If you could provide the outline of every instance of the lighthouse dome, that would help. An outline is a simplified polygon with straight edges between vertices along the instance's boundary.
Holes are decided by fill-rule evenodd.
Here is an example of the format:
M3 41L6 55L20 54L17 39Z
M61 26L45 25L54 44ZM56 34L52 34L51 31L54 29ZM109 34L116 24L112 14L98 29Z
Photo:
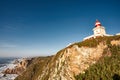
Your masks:
M101 25L101 23L97 20L96 19L95 26L96 27L102 26Z

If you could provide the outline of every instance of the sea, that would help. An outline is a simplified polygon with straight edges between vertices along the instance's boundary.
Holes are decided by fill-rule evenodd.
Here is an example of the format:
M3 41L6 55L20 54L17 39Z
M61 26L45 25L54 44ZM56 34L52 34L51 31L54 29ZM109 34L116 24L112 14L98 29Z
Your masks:
M7 74L5 75L1 72L8 68L10 69L15 67L17 65L14 64L15 60L19 59L17 58L13 58L9 57L11 58L0 58L0 80L13 80L19 75L15 74Z

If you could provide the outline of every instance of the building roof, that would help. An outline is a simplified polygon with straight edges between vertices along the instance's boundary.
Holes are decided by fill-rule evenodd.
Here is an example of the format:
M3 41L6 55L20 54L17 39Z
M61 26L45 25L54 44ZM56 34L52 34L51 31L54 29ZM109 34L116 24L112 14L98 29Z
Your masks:
M95 27L97 27L101 26L100 20L99 22L96 18Z

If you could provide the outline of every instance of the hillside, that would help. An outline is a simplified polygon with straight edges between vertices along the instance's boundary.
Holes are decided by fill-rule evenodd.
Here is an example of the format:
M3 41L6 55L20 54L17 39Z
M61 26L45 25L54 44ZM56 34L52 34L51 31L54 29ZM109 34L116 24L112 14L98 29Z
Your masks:
M100 60L98 60L96 64L91 65L88 69L89 70L86 70L84 74L80 74L76 76L75 75L76 80L120 80L120 46L112 45L114 46L109 46L109 48L105 49L103 53L103 57L100 58Z
M39 57L34 59L32 63L22 74L18 76L15 80L101 80L105 80L107 79L112 80L117 78L118 79L120 75L120 36L114 36L110 37L100 37L87 40L81 42L75 43L61 50L55 55L50 57L46 57L40 58Z

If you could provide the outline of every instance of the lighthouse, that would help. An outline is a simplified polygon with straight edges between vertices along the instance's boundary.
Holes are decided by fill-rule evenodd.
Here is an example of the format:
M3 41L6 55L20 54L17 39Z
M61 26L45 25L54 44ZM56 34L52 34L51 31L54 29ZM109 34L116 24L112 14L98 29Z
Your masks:
M113 35L106 34L105 28L103 27L99 20L96 20L95 25L93 29L93 35L86 37L82 40L84 40L92 38L95 38L101 36L111 36Z
M100 21L96 20L95 25L94 29L93 27L94 38L98 36L105 36L106 34L105 28L101 25Z

